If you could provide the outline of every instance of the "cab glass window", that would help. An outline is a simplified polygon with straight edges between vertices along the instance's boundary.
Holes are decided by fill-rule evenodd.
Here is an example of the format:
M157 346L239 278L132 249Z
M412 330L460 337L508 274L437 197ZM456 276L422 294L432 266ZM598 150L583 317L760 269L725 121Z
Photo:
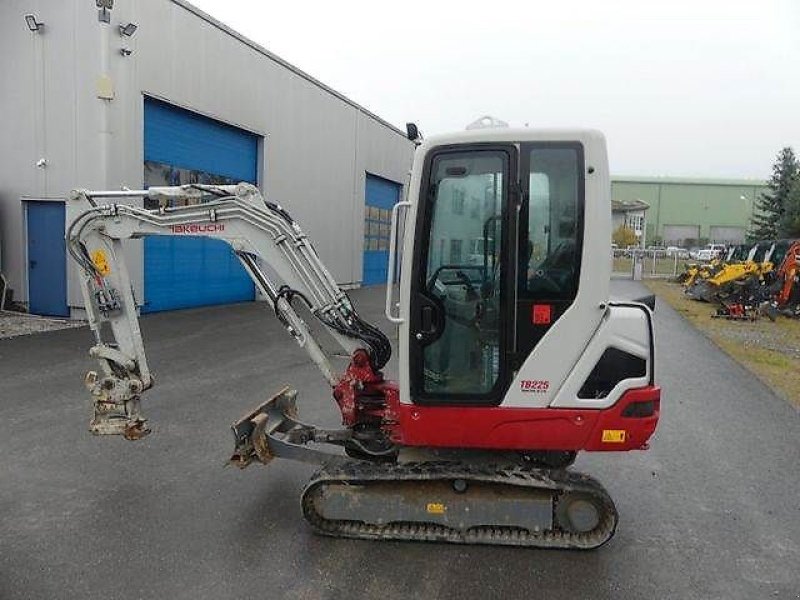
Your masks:
M578 148L547 147L530 149L527 155L527 183L528 187L527 200L521 212L523 227L520 238L520 290L524 296L539 299L567 300L575 297L580 268L582 213L582 160Z
M508 158L506 152L477 150L473 152L449 153L434 160L431 175L431 213L424 284L426 294L435 299L442 310L443 325L441 335L423 348L423 393L441 395L485 395L493 389L498 379L500 366L501 265L500 259L503 205L507 196Z

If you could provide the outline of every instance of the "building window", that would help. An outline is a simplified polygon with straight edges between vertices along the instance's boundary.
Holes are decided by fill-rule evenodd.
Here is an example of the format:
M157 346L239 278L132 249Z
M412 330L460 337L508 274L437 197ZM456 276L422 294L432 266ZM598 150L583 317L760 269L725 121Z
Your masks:
M635 231L639 232L643 231L644 221L644 215L628 214L626 217L626 227Z
M175 167L168 164L146 160L144 164L144 187L148 188L152 186L176 186L196 183L210 185L233 185L240 183L238 179L214 174L204 171ZM157 209L161 207L175 207L200 204L217 199L213 194L206 194L200 198L196 197L176 199L163 197L159 199L144 197L143 206L147 209Z
M389 244L390 228L391 210L367 205L365 206L364 233L364 250L369 251L387 251Z
M460 264L462 259L462 240L458 239L454 239L450 241L450 264Z
M463 215L464 211L465 191L460 188L454 188L452 192L452 210L453 214L458 215Z

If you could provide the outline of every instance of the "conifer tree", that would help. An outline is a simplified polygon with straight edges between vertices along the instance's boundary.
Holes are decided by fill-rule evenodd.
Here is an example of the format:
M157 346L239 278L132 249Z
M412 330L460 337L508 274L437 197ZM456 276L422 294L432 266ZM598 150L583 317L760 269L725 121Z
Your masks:
M778 237L782 238L787 238L800 239L800 174L795 176L790 188L784 208L784 213L779 223Z
M768 191L761 193L756 200L756 209L751 220L748 238L752 240L761 240L776 239L779 235L780 225L784 215L788 197L793 184L800 170L797 159L791 147L785 147L780 152L773 167L773 173L767 185Z

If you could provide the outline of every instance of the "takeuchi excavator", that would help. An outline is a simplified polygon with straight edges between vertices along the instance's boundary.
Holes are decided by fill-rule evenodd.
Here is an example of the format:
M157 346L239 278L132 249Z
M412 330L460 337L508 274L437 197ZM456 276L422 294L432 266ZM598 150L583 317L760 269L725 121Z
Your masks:
M418 141L407 196L392 211L386 318L399 328L399 381L386 380L382 371L393 351L386 334L360 317L348 296L336 283L300 227L283 207L265 198L254 185L190 185L134 191L76 191L71 194L66 235L69 252L82 271L81 288L95 344L90 351L101 367L85 376L94 409L89 429L96 434L120 434L134 441L150 431L142 410L142 395L154 385L138 324L137 305L123 257L123 241L151 235L203 236L227 242L282 325L320 369L342 414L342 428L326 430L300 420L296 389L284 389L232 425L235 448L230 462L240 467L286 458L320 465L302 494L302 512L316 533L340 537L592 549L610 540L619 519L613 500L597 480L568 468L579 451L625 451L645 449L659 419L660 389L655 383L652 303L609 300L611 220L609 174L604 136L593 130L484 129ZM346 367L338 371L308 324L315 318L350 358ZM460 252L469 240L483 240L471 252ZM147 209L132 205L143 198L159 208ZM392 285L400 259L399 293Z

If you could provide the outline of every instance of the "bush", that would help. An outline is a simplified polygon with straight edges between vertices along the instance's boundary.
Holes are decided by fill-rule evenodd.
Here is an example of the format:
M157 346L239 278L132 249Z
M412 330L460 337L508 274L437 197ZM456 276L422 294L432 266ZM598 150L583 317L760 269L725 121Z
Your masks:
M612 241L616 244L618 248L625 248L637 244L637 238L635 232L631 229L621 224L613 233L612 237Z

